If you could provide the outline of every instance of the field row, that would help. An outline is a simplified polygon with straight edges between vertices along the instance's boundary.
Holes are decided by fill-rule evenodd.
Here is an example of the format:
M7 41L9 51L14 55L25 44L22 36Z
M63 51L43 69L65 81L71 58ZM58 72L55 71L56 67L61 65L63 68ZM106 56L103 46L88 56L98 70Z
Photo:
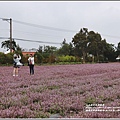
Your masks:
M120 118L120 111L85 111L87 105L94 105L98 104L103 105L103 103L105 107L120 107L120 68L120 63L103 63L99 64L89 64L67 65L45 66L35 66L35 75L29 75L29 70L28 66L22 66L19 70L19 77L13 77L12 74L13 67L0 67L0 96L0 118L48 118L54 114L59 114L63 118ZM96 107L95 105L91 107Z

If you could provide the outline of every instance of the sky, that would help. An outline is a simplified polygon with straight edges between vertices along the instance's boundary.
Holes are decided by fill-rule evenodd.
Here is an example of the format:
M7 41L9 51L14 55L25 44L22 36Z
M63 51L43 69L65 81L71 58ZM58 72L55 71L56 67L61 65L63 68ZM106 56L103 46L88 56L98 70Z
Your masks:
M38 49L40 45L41 46L45 46L49 45L50 46L61 47L61 44L65 38L67 43L70 43L75 34L79 32L81 28L88 28L88 31L93 31L97 33L101 34L102 39L106 39L107 42L116 46L120 41L120 2L118 1L0 1L0 37L7 38L11 37L10 36L10 24L9 20L7 21L3 21L3 18L8 19L12 18L12 38L18 38L14 40L16 41L16 43L23 49L30 49L34 48ZM1 48L1 43L0 45L0 51L3 52L7 50L3 48ZM0 39L0 43L5 40L7 39ZM32 42L28 41L24 41L27 40L31 40Z

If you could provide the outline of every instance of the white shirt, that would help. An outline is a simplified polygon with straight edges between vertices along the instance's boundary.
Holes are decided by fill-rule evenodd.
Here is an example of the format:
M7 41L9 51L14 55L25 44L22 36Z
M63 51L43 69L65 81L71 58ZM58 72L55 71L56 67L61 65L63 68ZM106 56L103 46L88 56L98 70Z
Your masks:
M32 65L34 65L34 57L29 57L28 59L29 63L31 59Z

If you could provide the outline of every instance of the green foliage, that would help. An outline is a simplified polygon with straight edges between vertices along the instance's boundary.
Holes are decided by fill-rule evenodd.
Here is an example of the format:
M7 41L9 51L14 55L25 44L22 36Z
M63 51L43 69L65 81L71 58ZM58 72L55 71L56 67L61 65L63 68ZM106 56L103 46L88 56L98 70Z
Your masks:
M108 60L112 62L115 61L116 56L117 57L115 53L115 49L113 44L106 43L104 47L105 47L104 54L105 57L109 59Z
M40 64L45 63L57 63L57 64L61 63L66 64L66 63L79 62L83 63L88 62L92 63L95 62L114 62L119 55L120 57L120 42L119 42L117 47L116 47L112 44L107 43L105 39L102 40L102 38L100 34L93 31L88 31L88 29L86 28L82 28L79 32L75 34L70 43L67 43L65 38L63 41L60 48L58 50L57 47L51 46L43 46L45 47L40 46L35 54L35 63ZM2 53L0 53L0 64L12 64L13 62L13 53L6 54ZM24 56L22 54L22 48L18 45L16 45L16 43L13 39L12 42L12 48L16 54L20 54L22 58L21 62L23 63L27 63L27 61L28 55ZM1 47L4 48L10 49L10 40L6 40L1 43ZM92 57L90 56L91 54L92 56Z
M59 48L57 52L59 56L60 54L60 56L65 55L65 56L68 55L74 55L74 51L73 44L71 43L68 44L68 42L67 44L65 38L64 41L62 43L60 48Z
M44 46L44 48L43 52L46 53L53 53L58 49L56 47L50 46Z
M5 41L4 41L0 44L2 44L1 47L1 48L5 48L10 49L11 47L12 44L12 49L15 50L16 50L16 48L17 46L15 41L13 39L11 43L10 40L7 40Z
M117 52L116 54L115 50L114 45L107 43L105 39L103 41L100 34L98 33L93 32L95 31L87 31L89 30L82 28L84 29L79 30L81 31L75 35L72 41L74 45L74 51L75 55L82 57L83 57L83 62L91 62L91 58L86 55L88 54L92 54L94 57L94 62L102 62L115 61L115 58L120 54L119 51L119 46L120 46L118 43Z
M95 104L96 103L96 99L91 97L90 97L86 99L85 102L87 104Z
M35 114L36 118L48 118L49 116L49 114L45 112L41 111L36 111Z
M56 104L52 105L47 111L48 112L51 114L55 114L59 113L60 115L64 115L64 111L62 107L60 105Z
M6 56L6 63L11 64L13 64L13 53L8 53Z
M55 63L56 61L56 56L53 54L52 53L49 57L49 63Z
M3 54L5 53L0 52L0 64L5 64L6 65L13 64L13 53Z
M54 85L52 86L48 86L47 89L51 90L58 89L61 87L59 86Z
M42 54L38 52L36 52L35 55L36 59L37 58L36 62L40 64L42 63L44 58Z
M6 55L4 53L0 52L0 64L6 64Z
M84 28L82 29L76 34L72 40L73 45L74 43L75 48L77 48L78 52L77 50L78 55L80 50L81 52L83 57L83 61L85 64L86 59L85 59L87 52L87 46L88 42L87 35L88 37L88 32L87 28Z
M58 59L59 62L75 62L76 60L77 59L73 56L65 55L67 56L59 56Z

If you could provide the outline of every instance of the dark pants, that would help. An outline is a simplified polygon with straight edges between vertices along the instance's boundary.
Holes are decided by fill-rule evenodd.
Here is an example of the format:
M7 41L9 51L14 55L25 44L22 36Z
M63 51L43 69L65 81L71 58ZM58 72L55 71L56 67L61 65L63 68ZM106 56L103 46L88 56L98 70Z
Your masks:
M34 74L34 65L29 65L30 70L30 74Z

